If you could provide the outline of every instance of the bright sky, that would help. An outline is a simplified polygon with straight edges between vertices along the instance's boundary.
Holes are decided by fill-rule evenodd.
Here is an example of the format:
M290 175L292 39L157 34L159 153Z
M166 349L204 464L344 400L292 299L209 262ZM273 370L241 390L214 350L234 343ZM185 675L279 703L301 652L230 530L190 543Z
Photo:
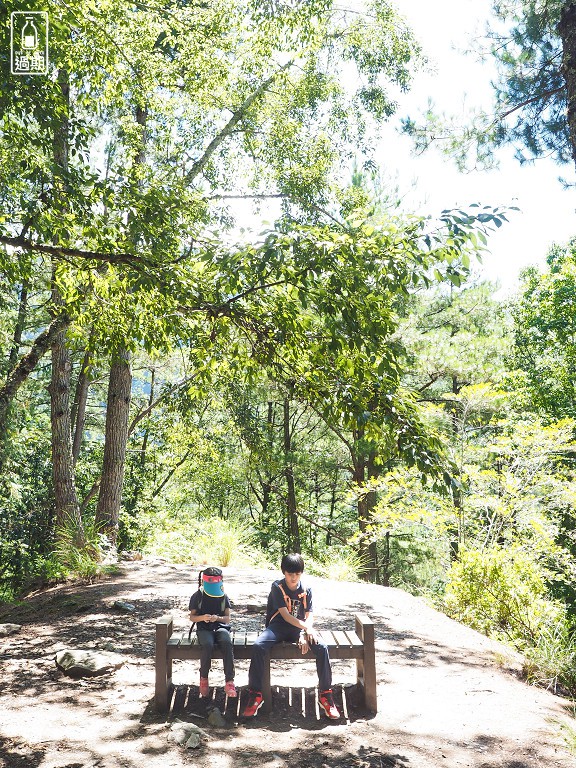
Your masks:
M488 279L500 281L503 293L513 292L519 270L530 264L543 264L549 246L556 241L562 243L576 233L576 192L564 190L557 177L575 181L575 168L557 165L550 160L539 160L535 164L522 166L513 159L511 150L500 152L500 170L460 174L447 158L432 150L419 157L411 156L411 139L398 135L390 126L384 133L379 159L384 173L395 177L414 211L420 206L428 213L434 214L443 209L478 202L487 205L517 206L522 210L510 213L510 221L489 239L490 254L486 255L481 271ZM436 73L418 75L406 100L400 104L399 116L415 116L419 108L425 109L429 96L442 112L463 115L469 106L491 106L490 80L496 75L488 63L478 63L472 55L464 55L472 39L482 36L490 10L491 0L393 0L420 40L428 57L436 67ZM410 192L410 185L415 179L417 185Z

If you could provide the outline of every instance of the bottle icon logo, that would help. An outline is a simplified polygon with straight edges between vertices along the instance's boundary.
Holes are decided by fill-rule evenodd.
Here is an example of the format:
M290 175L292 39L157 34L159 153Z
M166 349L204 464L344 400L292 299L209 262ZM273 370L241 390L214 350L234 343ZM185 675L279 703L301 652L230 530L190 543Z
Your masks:
M26 16L26 21L21 34L22 47L25 49L32 50L38 47L38 32L34 24L33 17L29 16Z
M11 13L11 44L10 48L11 58L11 75L17 75L48 74L48 13L44 11L20 11Z

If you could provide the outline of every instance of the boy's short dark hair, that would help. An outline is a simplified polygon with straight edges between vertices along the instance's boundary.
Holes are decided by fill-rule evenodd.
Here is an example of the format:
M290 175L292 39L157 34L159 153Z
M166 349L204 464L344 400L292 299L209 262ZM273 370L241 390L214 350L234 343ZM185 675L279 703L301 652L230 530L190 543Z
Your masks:
M284 555L281 562L281 571L284 573L302 573L304 570L304 561L302 557L299 553L293 553Z

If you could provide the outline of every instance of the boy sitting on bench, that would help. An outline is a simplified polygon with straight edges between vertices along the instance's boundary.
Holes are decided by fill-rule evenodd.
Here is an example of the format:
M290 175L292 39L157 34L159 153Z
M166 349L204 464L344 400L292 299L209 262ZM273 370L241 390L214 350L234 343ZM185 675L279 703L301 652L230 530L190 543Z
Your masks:
M340 714L334 703L331 687L332 675L328 649L313 626L312 597L311 588L302 587L301 578L304 568L304 562L301 554L289 554L282 557L281 568L284 578L273 583L268 599L266 622L266 628L258 637L253 647L249 673L249 691L248 700L242 712L243 716L248 717L256 715L263 703L262 686L265 656L273 645L282 641L294 642L298 644L304 655L310 647L316 658L316 665L319 682L319 702L327 717L331 719L340 719Z

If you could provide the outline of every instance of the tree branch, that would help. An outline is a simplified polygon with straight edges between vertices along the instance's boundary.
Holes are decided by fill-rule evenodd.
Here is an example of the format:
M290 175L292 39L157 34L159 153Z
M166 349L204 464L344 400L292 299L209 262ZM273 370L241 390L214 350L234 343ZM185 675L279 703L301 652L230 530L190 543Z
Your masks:
M154 266L151 262L144 257L129 253L110 254L60 246L45 245L37 243L23 237L11 237L0 235L0 243L16 248L45 253L55 256L101 261L109 263L113 263L126 264L137 267Z
M497 115L488 127L491 127L497 123L502 121L515 112L535 102L543 100L564 90L564 87L557 87L534 96L519 103L502 113Z
M293 65L293 61L291 60L285 64L276 72L263 82L260 85L254 92L247 97L237 110L232 113L232 117L220 132L212 140L208 145L199 159L195 161L185 177L185 183L191 183L203 170L216 150L234 131L235 126L243 119L252 105L267 91L278 76L281 73Z

